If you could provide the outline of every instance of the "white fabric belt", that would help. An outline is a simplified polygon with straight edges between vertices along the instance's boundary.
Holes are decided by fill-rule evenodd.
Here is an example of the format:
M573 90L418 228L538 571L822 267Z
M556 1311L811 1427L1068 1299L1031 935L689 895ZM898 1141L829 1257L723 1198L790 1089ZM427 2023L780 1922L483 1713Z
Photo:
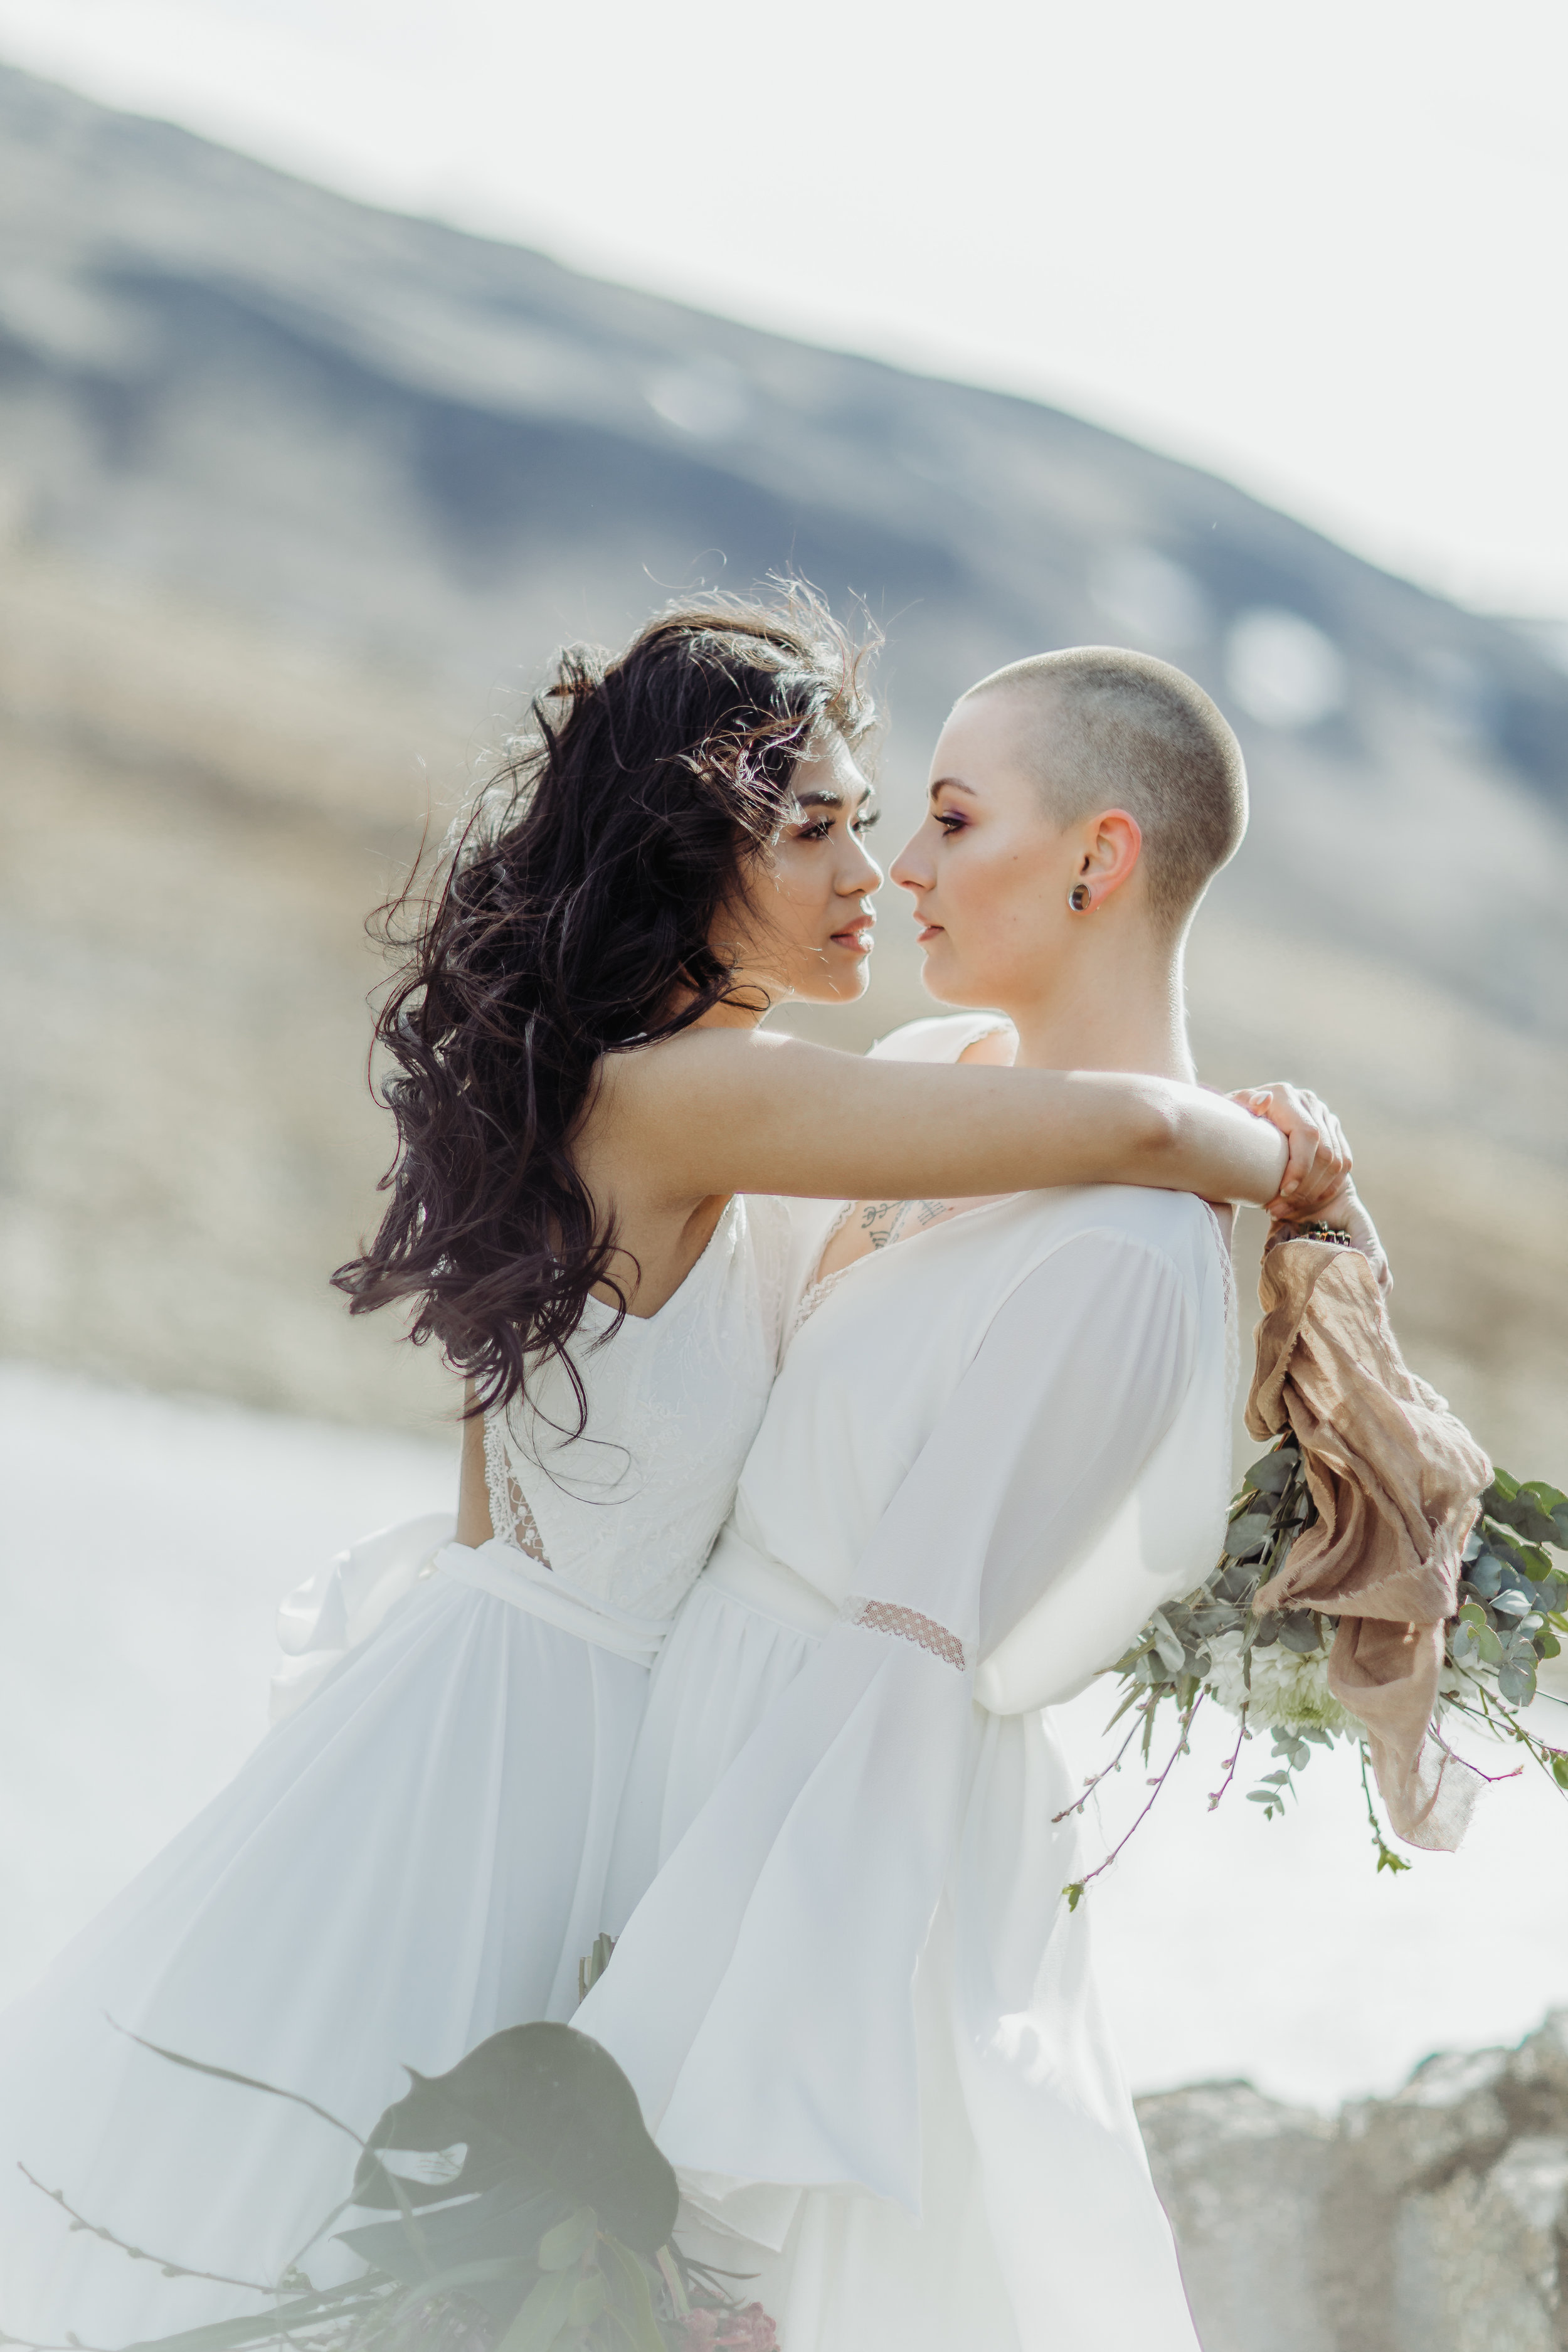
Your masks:
M781 1560L750 1544L731 1523L722 1529L703 1573L702 1582L723 1591L790 1629L814 1635L821 1635L839 1621L840 1608Z
M552 1571L498 1538L476 1549L450 1543L436 1553L430 1568L458 1582L484 1592L599 1647L640 1664L652 1666L674 1621L638 1619L564 1586Z

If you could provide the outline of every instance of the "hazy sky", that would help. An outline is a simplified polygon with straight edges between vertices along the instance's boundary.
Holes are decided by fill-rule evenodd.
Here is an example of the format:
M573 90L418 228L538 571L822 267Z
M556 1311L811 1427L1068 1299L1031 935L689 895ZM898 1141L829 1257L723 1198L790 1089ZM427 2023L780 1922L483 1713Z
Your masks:
M1393 567L1491 608L1568 615L1568 472L1562 451L1568 310L1563 298L1568 13L1557 0L1321 0L1310 10L1269 0L971 0L942 9L858 0L671 0L541 5L538 0L0 0L0 54L113 102L160 114L355 194L542 247L564 260L788 331L1051 399L1225 473Z

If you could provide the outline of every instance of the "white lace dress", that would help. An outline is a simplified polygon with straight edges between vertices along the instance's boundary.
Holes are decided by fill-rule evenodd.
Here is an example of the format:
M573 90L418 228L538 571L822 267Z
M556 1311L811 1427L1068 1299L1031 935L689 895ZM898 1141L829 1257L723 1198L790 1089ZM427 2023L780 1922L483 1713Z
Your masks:
M348 2185L354 2152L343 2136L298 2107L178 2069L139 2049L104 2019L182 2052L306 2095L361 2133L405 2085L405 2066L437 2074L502 2025L574 2011L579 1962L599 1931L608 1846L654 1655L727 1510L775 1370L790 1229L782 1203L733 1201L689 1279L659 1312L592 1345L611 1317L594 1301L574 1352L590 1405L585 1439L562 1439L575 1419L564 1374L541 1384L534 1410L486 1431L495 1539L474 1550L450 1543L451 1522L424 1521L358 1546L285 1606L285 1640L295 1654L279 1722L235 1780L0 2021L0 2330L110 2347L253 2307L255 2299L222 2284L169 2279L80 2231L22 2172L161 2261L269 2282ZM338 2257L310 2262L323 2280Z

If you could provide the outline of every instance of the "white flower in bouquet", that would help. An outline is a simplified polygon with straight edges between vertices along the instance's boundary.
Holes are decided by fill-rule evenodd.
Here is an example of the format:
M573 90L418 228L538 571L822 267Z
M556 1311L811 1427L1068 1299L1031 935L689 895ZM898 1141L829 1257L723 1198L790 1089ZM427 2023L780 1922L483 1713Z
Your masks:
M1244 1636L1237 1631L1212 1635L1209 1645L1210 1667L1204 1685L1221 1706L1239 1719L1245 1707L1247 1723L1254 1728L1287 1727L1357 1735L1361 1727L1331 1695L1328 1682L1328 1656L1322 1650L1305 1654L1279 1643L1251 1651L1249 1691L1244 1663Z

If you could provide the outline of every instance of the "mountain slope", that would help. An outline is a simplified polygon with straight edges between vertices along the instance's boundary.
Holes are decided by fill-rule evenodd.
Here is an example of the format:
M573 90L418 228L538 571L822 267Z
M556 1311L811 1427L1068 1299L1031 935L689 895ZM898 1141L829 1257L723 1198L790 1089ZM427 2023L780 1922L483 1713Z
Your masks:
M358 932L429 808L450 801L562 636L614 636L681 584L801 570L843 604L858 593L888 630L889 833L910 814L931 739L953 693L985 669L1048 643L1110 639L1171 655L1211 687L1238 722L1254 782L1253 831L1206 912L1193 961L1194 1010L1209 1074L1230 1081L1284 1069L1323 1085L1348 1112L1401 1255L1401 1317L1415 1353L1505 1445L1543 1444L1564 1414L1568 1109L1568 683L1527 639L1392 579L1224 484L1047 408L806 347L578 276L528 252L359 206L190 137L0 70L0 710L5 854L0 971L29 1013L0 1037L11 1137L0 1164L0 1258L10 1348L348 1415L416 1414L438 1391L339 1316L321 1279L368 1215L384 1132L359 1081L371 965ZM889 908L872 1015L836 1032L850 1043L916 1005L913 955Z

